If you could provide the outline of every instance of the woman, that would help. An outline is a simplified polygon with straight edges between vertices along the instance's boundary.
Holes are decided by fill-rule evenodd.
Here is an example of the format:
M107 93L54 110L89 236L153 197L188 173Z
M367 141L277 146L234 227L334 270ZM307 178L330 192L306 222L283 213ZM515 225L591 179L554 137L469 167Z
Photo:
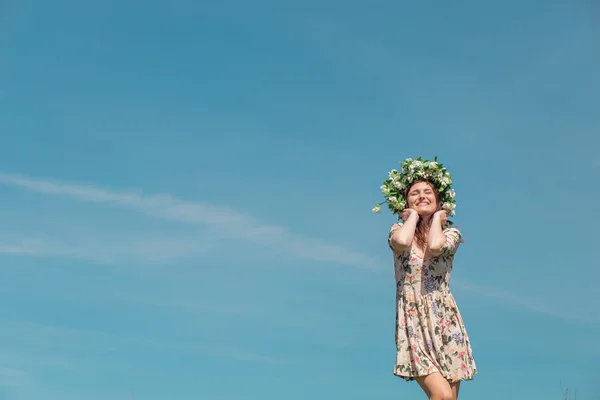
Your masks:
M416 380L430 400L457 400L460 382L464 380L471 380L477 372L468 336L460 313L449 288L449 283L454 255L461 241L461 234L446 218L454 214L454 191L450 189L451 175L436 161L424 161L420 159L415 160L405 159L401 173L394 170L390 173L390 179L385 181L381 191L388 197L386 201L393 212L399 215L402 221L391 225L388 243L393 252L396 284L396 332L395 337L397 350L394 374L408 381ZM380 212L377 205L374 212Z

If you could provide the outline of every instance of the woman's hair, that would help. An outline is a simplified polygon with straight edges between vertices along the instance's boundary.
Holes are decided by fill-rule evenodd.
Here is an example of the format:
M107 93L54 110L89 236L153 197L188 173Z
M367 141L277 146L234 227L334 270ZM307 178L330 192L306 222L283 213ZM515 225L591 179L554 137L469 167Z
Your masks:
M414 238L421 249L426 249L427 243L427 238L430 227L432 223L432 218L429 218L426 224L423 219L420 218L417 224L415 229ZM432 189L434 193L436 200L437 207L436 210L437 211L441 210L441 204L439 191L434 184L425 180L416 180L409 185L404 194L404 198L408 200L408 194L413 185L419 182L424 182L428 184Z

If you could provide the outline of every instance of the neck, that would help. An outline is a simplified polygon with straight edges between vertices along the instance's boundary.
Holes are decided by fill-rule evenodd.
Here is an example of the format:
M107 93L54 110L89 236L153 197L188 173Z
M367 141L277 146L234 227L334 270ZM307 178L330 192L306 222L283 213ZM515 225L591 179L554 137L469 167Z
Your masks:
M428 226L428 224L431 218L432 218L432 214L428 214L430 215L426 215L420 216L420 219L425 226Z

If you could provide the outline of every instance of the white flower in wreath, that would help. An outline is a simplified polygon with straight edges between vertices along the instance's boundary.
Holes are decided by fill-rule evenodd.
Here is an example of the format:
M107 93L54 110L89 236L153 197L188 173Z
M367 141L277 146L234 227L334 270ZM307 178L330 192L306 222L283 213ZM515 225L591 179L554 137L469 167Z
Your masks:
M455 207L456 209L456 204L454 203L447 202L442 204L442 208L447 211L452 211Z
M455 197L455 193L454 189L450 189L448 192L448 196L452 199L456 198Z

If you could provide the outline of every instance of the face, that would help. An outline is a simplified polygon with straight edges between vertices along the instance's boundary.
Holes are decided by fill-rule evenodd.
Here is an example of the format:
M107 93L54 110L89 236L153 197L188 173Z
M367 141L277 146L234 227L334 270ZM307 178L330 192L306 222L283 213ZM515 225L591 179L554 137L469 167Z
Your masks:
M437 201L435 193L430 184L426 182L417 182L408 190L407 199L408 207L416 210L419 215L429 215L435 213L437 209Z

